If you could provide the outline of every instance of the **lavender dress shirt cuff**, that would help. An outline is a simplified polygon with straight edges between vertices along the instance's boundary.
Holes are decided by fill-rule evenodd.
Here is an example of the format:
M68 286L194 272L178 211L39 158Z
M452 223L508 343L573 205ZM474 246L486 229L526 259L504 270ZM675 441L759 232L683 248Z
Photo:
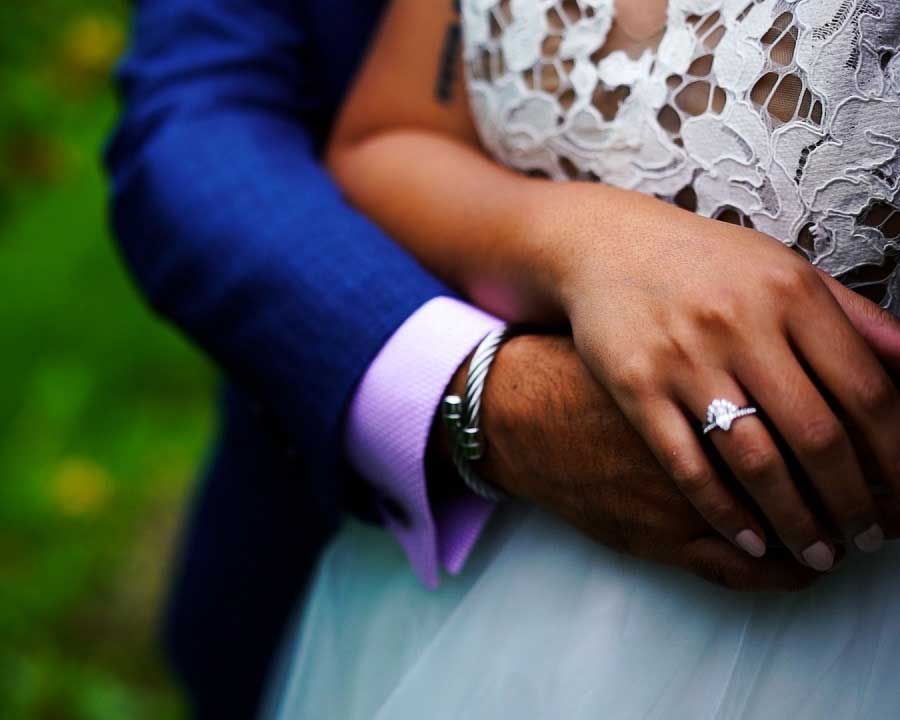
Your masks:
M499 320L455 299L439 297L423 305L396 331L368 369L351 403L345 437L348 456L354 467L376 491L379 514L405 550L414 570L423 583L432 588L438 586L441 568L452 574L459 573L492 511L493 505L471 493L465 493L436 507L430 505L426 487L425 456L430 429L444 393L454 373L485 335L501 324Z

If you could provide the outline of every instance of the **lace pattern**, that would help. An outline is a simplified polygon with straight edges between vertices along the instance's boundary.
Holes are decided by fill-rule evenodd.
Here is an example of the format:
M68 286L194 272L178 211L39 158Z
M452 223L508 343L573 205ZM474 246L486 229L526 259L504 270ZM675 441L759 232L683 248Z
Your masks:
M559 179L595 180L654 195L706 216L759 229L783 241L823 269L900 316L900 0L670 0L665 25L654 40L619 48L606 47L616 22L615 0L463 0L464 60L473 113L484 145L498 160L515 169Z

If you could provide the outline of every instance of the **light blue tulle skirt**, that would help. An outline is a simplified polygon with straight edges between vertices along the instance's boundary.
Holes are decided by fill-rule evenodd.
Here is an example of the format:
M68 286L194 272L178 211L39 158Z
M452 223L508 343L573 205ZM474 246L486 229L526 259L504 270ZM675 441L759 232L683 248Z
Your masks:
M900 544L892 544L875 557L852 556L834 573L805 593L789 595L744 595L721 590L682 572L631 559L599 547L540 511L511 506L492 524L461 577L447 579L435 593L420 586L392 538L380 530L349 523L327 550L292 638L271 699L269 716L285 719L479 720L484 719L659 719L744 718L806 720L861 718L900 719Z

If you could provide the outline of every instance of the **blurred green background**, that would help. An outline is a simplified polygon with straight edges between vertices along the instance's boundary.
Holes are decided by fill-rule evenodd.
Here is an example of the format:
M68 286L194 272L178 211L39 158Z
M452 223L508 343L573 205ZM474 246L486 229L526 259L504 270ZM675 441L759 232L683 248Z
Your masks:
M5 0L0 3L0 375L0 718L164 718L184 716L180 699L161 662L154 632L173 544L192 479L210 432L213 373L201 357L143 307L118 258L106 222L106 189L99 158L117 111L109 75L126 42L128 5L124 0Z

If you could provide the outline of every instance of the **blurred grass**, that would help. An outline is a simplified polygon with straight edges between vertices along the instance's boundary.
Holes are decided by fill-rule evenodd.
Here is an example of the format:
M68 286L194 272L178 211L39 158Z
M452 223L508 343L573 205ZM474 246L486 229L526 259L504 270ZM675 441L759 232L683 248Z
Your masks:
M179 697L165 673L156 647L155 624L176 528L210 428L211 369L187 344L145 310L122 268L107 230L104 181L98 158L117 111L107 76L125 41L128 4L119 0L32 0L27 3L0 3L0 478L0 718L169 718L183 715Z

